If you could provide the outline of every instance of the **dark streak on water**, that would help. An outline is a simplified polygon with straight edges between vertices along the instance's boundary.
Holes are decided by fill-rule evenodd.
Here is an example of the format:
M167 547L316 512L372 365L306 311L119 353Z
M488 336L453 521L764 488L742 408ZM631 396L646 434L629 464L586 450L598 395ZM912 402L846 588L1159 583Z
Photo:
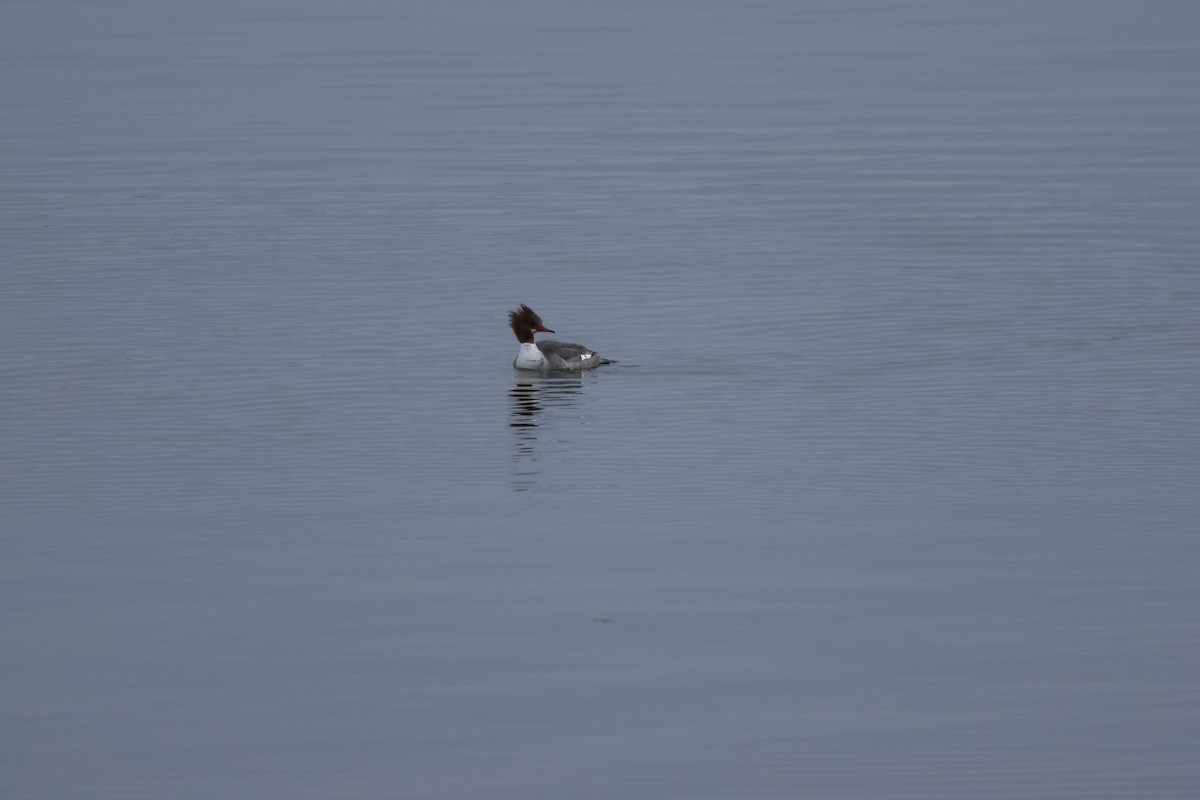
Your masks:
M552 798L1194 798L1200 786L1200 607L1196 585L1200 423L1200 52L1194 3L616 2L85 3L7 2L0 27L0 564L5 797ZM622 363L576 377L518 375L504 312L526 301L554 328Z

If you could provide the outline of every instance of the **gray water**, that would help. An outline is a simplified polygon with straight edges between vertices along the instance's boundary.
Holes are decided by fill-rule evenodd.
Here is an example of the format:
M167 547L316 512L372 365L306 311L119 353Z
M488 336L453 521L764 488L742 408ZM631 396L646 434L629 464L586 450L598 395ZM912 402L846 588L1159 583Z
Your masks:
M0 720L0 796L16 798L1193 798L1200 794L1200 412L1200 6L1185 2L449 2L9 1L0 12ZM517 374L506 311L528 302L553 329L621 363L574 378Z

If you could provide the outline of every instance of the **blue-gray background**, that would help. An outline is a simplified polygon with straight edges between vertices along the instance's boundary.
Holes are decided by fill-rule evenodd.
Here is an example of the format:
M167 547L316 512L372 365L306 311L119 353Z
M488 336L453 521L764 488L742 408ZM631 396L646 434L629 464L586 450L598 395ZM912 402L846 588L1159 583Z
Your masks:
M801 2L137 1L8 0L0 11L0 668L0 794L16 798L1123 798L1194 798L1200 791L1200 491L1200 47L1200 5L1188 2ZM517 375L504 312L524 301L562 334L622 363L572 381Z

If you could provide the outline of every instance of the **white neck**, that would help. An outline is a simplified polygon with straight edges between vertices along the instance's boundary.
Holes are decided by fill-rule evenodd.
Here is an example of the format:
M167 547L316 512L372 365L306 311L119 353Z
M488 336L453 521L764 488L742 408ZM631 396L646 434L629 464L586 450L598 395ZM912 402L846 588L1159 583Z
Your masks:
M546 361L544 356L534 343L521 343L519 353L514 362L514 367L521 369L526 369L537 370L545 368Z

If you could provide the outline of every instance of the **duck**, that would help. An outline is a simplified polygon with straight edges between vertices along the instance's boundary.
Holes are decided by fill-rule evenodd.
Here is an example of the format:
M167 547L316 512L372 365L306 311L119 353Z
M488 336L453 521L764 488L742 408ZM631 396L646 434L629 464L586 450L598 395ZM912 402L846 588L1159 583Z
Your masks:
M539 371L584 371L617 362L600 356L595 352L582 345L551 340L535 341L535 333L556 333L551 329L547 328L540 317L528 305L522 305L508 314L510 325L521 347L513 365L516 369Z

